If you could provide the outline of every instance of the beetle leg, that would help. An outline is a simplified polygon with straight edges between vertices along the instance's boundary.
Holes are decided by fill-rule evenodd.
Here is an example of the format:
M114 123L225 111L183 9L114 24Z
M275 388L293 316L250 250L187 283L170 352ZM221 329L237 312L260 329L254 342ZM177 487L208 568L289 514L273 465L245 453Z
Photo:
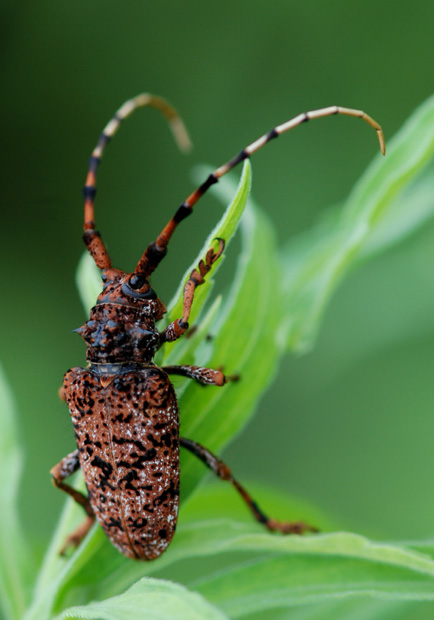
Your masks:
M289 522L280 522L270 517L266 516L243 486L234 478L229 467L205 447L194 441L184 438L180 438L180 445L186 448L194 454L208 466L220 479L229 481L235 488L249 507L255 519L261 523L271 531L279 531L285 534L301 534L307 531L317 532L317 529L301 521Z
M192 271L184 287L183 304L183 312L182 317L174 321L160 334L161 344L167 341L171 342L177 339L186 332L189 326L188 322L196 288L205 282L205 276L210 270L213 264L222 255L225 245L225 241L218 237L219 247L216 252L212 246L206 253L205 260L200 260L198 267Z
M67 401L64 387L63 385L59 388L58 393L58 395L61 400L65 402Z
M79 451L76 449L65 457L54 467L50 471L54 485L68 494L79 504L83 507L87 515L86 519L66 540L60 552L62 556L67 548L71 545L75 547L80 543L94 522L95 517L89 501L86 496L69 485L62 482L80 468L79 456Z
M162 369L168 374L175 374L191 378L203 385L210 385L223 386L230 378L225 376L222 371L202 367L187 365L177 365L173 366L166 366Z
M93 515L92 517L88 516L66 539L64 543L59 552L60 555L64 556L67 550L70 546L75 548L79 546L79 545L95 522L95 518Z
M79 451L76 449L65 457L54 467L50 471L52 478L53 484L58 488L69 494L72 498L84 508L88 516L93 516L93 512L88 499L86 496L69 485L62 482L80 468L79 456Z

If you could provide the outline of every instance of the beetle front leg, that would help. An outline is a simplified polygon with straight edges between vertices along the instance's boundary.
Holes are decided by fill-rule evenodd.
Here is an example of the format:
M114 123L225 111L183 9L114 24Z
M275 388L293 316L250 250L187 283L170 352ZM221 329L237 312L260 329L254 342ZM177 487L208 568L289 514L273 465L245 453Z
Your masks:
M210 270L213 264L220 257L224 250L225 241L218 237L219 247L216 252L212 246L207 252L204 260L200 260L198 267L192 271L184 287L183 302L183 313L182 317L172 322L168 326L160 335L160 341L162 345L165 342L171 342L176 340L186 332L189 327L188 322L194 297L195 289L205 282L205 276Z
M220 479L229 481L236 489L248 506L256 520L262 524L271 531L279 531L285 534L302 534L307 531L317 532L317 529L301 521L289 522L280 522L264 514L264 513L246 490L233 476L229 467L205 447L194 441L184 438L180 438L180 445L186 448L204 462Z
M89 501L86 496L69 485L62 482L80 468L79 455L78 448L65 457L54 467L50 471L52 477L52 481L55 486L68 494L79 504L83 507L87 515L86 519L72 534L68 536L60 552L62 556L69 546L77 547L89 530L95 520L95 516L92 509Z

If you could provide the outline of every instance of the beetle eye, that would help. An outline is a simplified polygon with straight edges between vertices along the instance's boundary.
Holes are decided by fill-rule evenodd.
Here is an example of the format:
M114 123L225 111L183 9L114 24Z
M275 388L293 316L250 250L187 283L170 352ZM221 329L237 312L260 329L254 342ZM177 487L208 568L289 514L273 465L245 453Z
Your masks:
M122 287L122 291L132 297L145 300L150 300L157 299L157 294L151 287L145 277L132 274L128 281L124 282Z
M134 274L130 277L129 282L129 284L132 289L137 290L138 290L143 287L143 285L147 283L145 278L143 276L139 276L135 274Z

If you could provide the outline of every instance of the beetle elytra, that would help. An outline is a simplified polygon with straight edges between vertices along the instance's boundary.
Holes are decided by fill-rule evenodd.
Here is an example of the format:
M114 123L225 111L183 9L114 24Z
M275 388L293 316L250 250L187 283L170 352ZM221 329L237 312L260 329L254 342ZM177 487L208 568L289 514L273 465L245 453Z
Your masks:
M176 340L187 331L195 292L224 250L225 240L218 239L218 249L211 247L184 286L182 315L160 332L155 325L164 315L166 308L150 285L149 278L165 255L172 235L179 223L192 213L192 208L206 191L224 175L271 140L309 120L339 114L362 118L376 130L383 155L386 147L381 127L362 111L334 106L304 113L274 128L242 150L238 155L214 171L181 205L154 242L149 244L132 273L126 273L112 267L111 259L94 222L94 206L97 170L106 146L123 120L139 107L152 106L165 116L181 149L188 150L190 142L186 131L177 113L164 99L148 94L142 94L124 103L104 129L91 156L84 191L84 241L102 275L103 289L90 313L90 319L77 330L87 344L87 368L73 368L66 373L61 394L69 406L78 447L58 463L51 471L54 484L74 498L84 509L87 515L85 522L67 539L64 548L78 545L96 518L114 545L127 557L152 561L165 550L173 537L177 520L179 497L179 446L192 452L222 479L230 482L240 494L257 520L270 530L298 534L316 529L302 522L280 522L266 516L224 463L207 449L193 440L179 437L179 414L176 396L168 375L176 374L191 378L204 385L224 386L227 380L222 371L188 365L156 367L153 356L164 343ZM89 495L82 494L64 481L81 467Z

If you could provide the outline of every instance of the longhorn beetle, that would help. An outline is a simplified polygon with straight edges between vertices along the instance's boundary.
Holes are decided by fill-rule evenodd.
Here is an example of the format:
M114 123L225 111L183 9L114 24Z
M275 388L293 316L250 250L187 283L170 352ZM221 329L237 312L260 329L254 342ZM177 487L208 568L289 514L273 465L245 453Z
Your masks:
M149 278L166 254L169 241L178 224L192 213L192 208L208 189L235 166L273 139L309 120L339 114L362 118L377 131L381 152L386 153L382 127L363 111L335 106L304 113L274 128L242 150L238 155L217 169L184 201L156 239L150 243L132 273L125 273L112 267L111 259L94 222L94 206L97 170L106 147L124 119L139 107L152 106L166 117L179 147L186 151L190 145L189 137L176 111L164 99L148 94L142 94L123 104L104 129L90 158L84 193L84 242L101 273L103 289L90 313L90 319L77 330L87 344L87 368L73 368L66 373L60 393L69 406L78 446L51 470L53 484L74 498L84 509L87 515L85 522L68 537L61 552L71 545L77 546L90 528L96 517L112 542L122 553L131 558L151 560L159 556L169 545L176 527L179 497L179 446L184 447L197 456L222 480L228 480L240 494L256 519L271 531L298 534L316 529L302 522L279 522L265 515L241 484L234 478L229 468L205 447L190 439L179 437L179 414L175 391L167 375L176 374L191 378L204 385L223 386L228 380L220 370L184 365L158 368L152 360L163 343L175 341L186 332L196 287L204 283L204 278L224 250L225 240L218 239L219 249L210 248L184 286L182 315L161 332L155 326L167 310L149 283ZM87 497L63 481L80 468L83 473L88 492Z

